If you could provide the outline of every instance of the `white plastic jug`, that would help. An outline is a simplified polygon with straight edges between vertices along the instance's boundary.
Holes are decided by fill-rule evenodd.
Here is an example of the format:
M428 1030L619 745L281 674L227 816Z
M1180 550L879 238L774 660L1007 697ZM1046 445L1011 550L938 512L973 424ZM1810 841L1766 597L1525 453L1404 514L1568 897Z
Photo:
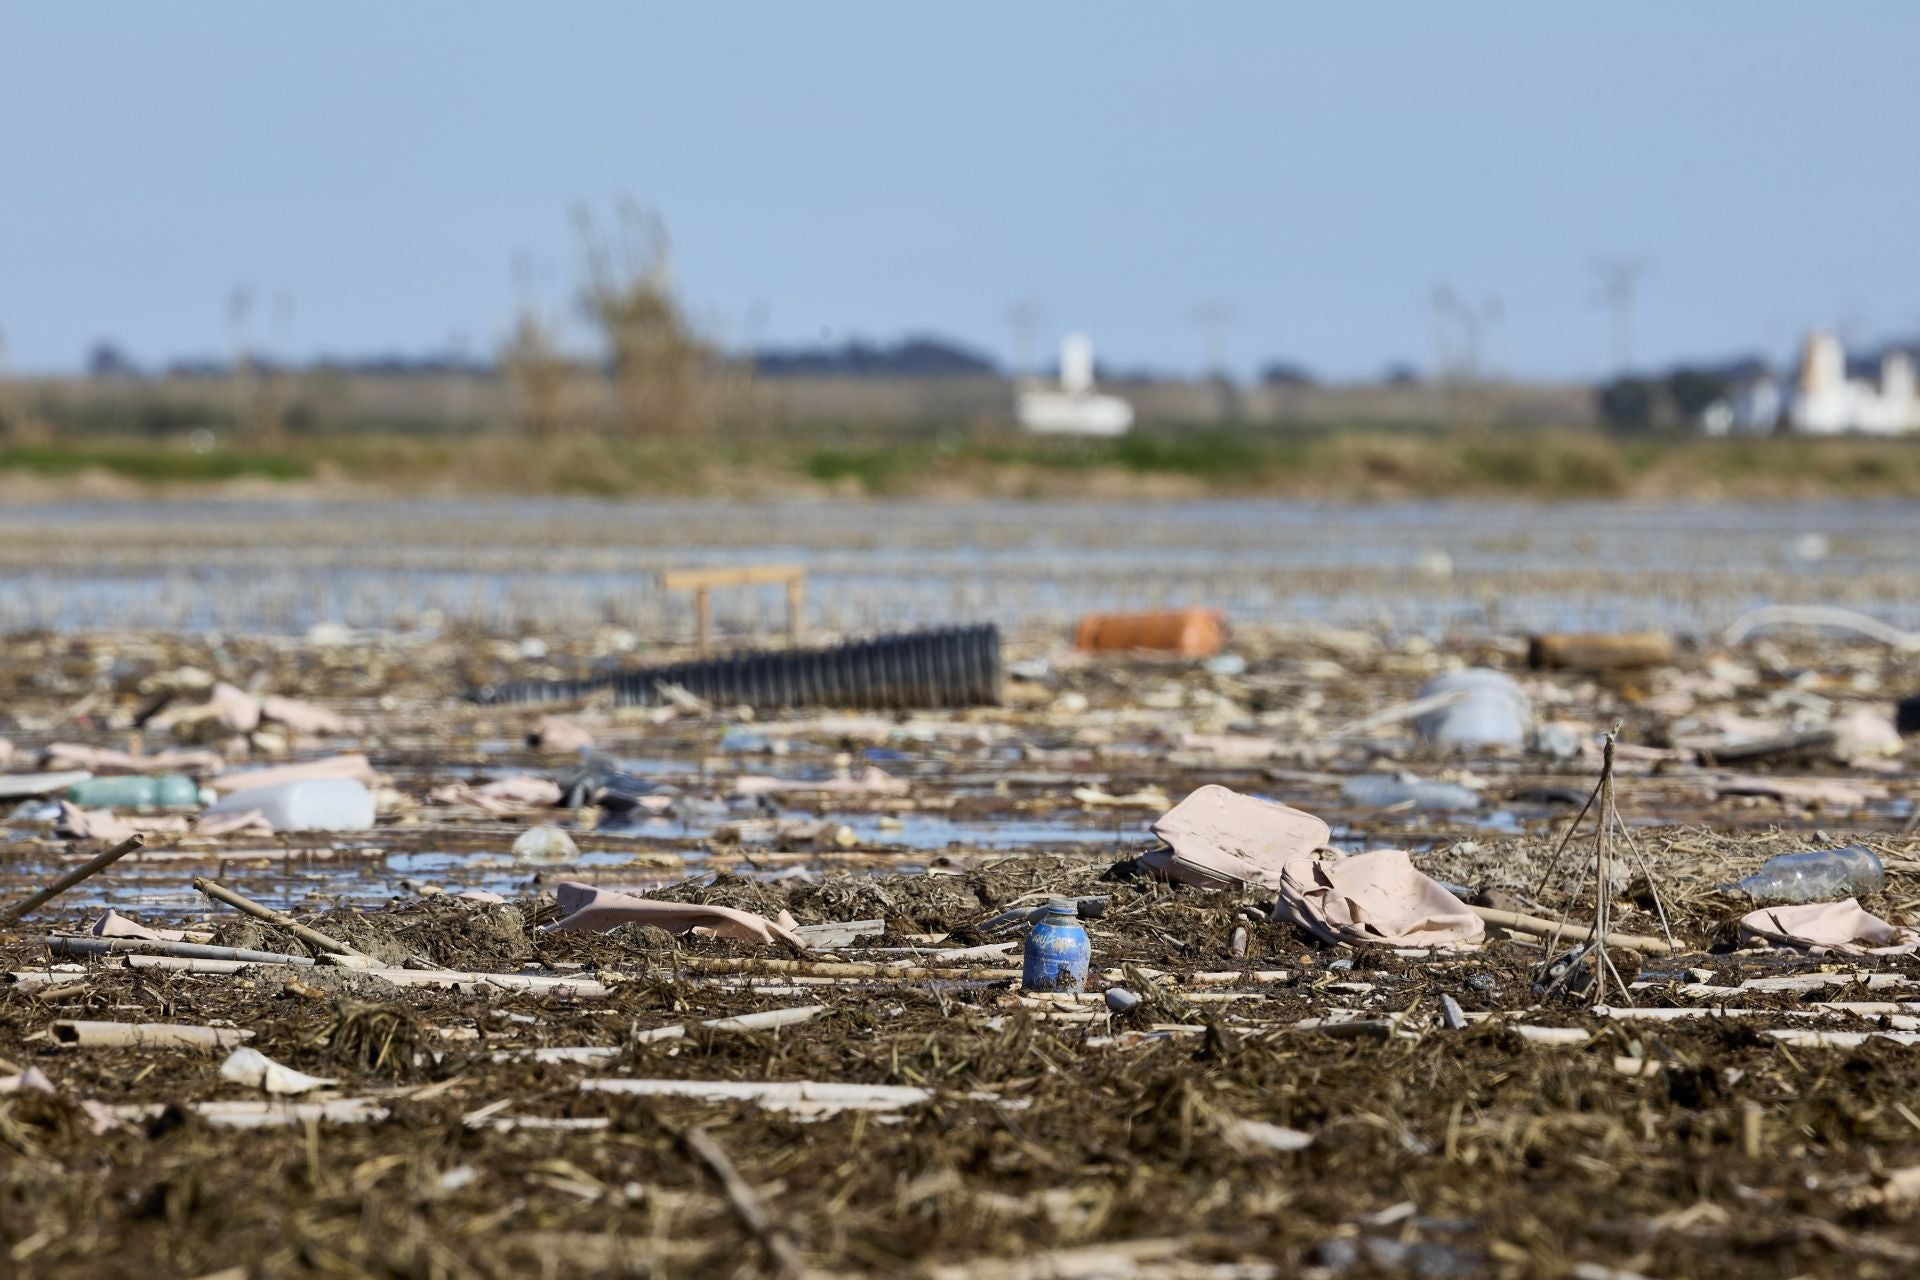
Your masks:
M1455 694L1459 700L1417 718L1414 725L1423 738L1438 746L1523 746L1531 727L1531 711L1525 695L1509 676L1487 668L1472 668L1435 678L1422 688L1419 696L1423 699L1436 695Z
M224 797L205 811L209 815L236 814L258 809L276 831L353 831L371 829L375 815L373 796L361 782L348 779L307 779L235 792Z

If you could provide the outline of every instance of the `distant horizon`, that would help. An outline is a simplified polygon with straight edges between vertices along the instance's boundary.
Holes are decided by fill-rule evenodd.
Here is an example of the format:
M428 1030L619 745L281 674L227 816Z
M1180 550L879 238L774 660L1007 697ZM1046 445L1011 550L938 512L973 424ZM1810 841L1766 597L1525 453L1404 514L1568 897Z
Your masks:
M571 293L580 254L568 213L631 197L665 219L684 303L703 332L735 352L938 334L1020 369L1047 363L1064 332L1089 332L1107 365L1252 379L1269 360L1299 364L1331 383L1375 379L1390 365L1564 384L1759 354L1778 364L1816 327L1862 351L1920 333L1920 175L1905 161L1920 108L1920 8L1871 0L1830 8L1709 0L1677 8L1636 0L1595 12L1508 4L1445 12L1405 1L1337 11L1225 0L1196 9L1068 2L1034 9L997 0L951 12L851 0L824 10L763 3L633 6L584 0L556 14L489 0L460 5L280 9L216 0L157 6L107 0L88 6L14 6L0 13L0 37L17 57L0 93L20 180L0 211L0 322L6 369L23 374L78 372L94 342L112 341L143 366L244 347L302 363L324 352L497 352L525 300L578 352L588 345Z
M921 328L888 341L854 336L830 346L788 346L724 352L727 358L758 363L758 376L778 379L815 377L914 378L969 375L1007 379L1058 374L1057 358L1025 370L1011 367L994 352ZM369 375L413 376L459 372L491 375L501 371L500 353L478 353L433 348L417 351L323 351L287 359L259 349L245 353L250 367L267 371L307 372L334 369ZM1378 385L1408 378L1421 382L1442 381L1433 371L1405 362L1390 362L1375 374L1334 377L1289 360L1268 360L1243 377L1238 371L1115 365L1099 357L1098 378L1120 382L1216 382L1223 373L1240 386L1291 380L1274 374L1282 369L1308 383L1330 387ZM149 362L137 360L113 342L98 344L76 369L12 372L23 377L224 377L234 372L233 354L183 353ZM1709 358L1679 359L1665 365L1605 373L1597 377L1517 377L1488 372L1478 379L1489 384L1600 385L1620 377L1659 379L1687 370L1723 373L1754 365L1772 375L1788 375L1798 366L1799 344L1784 358L1756 351ZM844 355L860 349L884 358L919 344L930 344L986 363L979 369L895 370L797 369L781 366L780 362ZM1920 338L1896 338L1862 347L1842 347L1850 365L1871 365L1896 348L1920 359ZM604 354L582 351L567 353L578 364L606 363ZM117 359L128 363L102 369Z

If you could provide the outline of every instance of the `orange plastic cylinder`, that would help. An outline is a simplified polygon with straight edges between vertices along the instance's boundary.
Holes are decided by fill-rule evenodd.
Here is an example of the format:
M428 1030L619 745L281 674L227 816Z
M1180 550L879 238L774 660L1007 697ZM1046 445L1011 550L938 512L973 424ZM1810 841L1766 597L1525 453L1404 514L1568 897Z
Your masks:
M1082 616L1076 629L1075 646L1082 651L1146 650L1178 653L1190 657L1207 657L1218 653L1225 645L1224 619L1219 611L1197 608L1121 614L1090 614Z

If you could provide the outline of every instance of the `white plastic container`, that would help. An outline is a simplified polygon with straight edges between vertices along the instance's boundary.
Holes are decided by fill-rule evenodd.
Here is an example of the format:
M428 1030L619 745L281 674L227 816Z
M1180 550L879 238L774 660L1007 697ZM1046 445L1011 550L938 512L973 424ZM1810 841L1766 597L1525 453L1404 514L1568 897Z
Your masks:
M348 779L307 779L235 792L224 797L205 811L209 815L236 814L258 809L276 831L357 831L372 828L375 816L373 796L361 782Z

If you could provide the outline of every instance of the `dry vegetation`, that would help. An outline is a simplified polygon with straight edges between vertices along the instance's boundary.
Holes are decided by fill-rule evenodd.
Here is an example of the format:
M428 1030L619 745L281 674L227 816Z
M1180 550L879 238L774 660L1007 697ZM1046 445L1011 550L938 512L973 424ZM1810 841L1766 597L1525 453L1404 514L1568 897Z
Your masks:
M14 498L106 491L116 484L191 494L241 478L291 482L344 495L401 493L628 496L759 496L785 494L1122 498L1200 496L1292 496L1321 499L1426 497L1787 499L1920 496L1920 443L1901 440L1629 440L1590 430L1510 429L1398 430L1228 426L1198 429L1147 426L1120 441L1042 441L998 425L888 428L717 423L701 433L592 430L599 388L530 359L512 366L528 431L477 428L470 432L351 431L286 434L274 448L216 444L198 451L182 435L68 434L40 443L0 444L0 474Z
M604 995L397 987L343 970L257 966L226 974L137 969L94 959L79 972L45 973L39 931L92 916L82 892L0 940L0 1075L33 1066L57 1087L0 1095L0 1271L36 1279L131 1269L158 1275L493 1277L765 1274L982 1280L1044 1277L1476 1276L1733 1280L1909 1276L1920 1263L1920 1048L1901 1040L1920 968L1911 956L1842 961L1813 992L1735 988L1823 963L1734 949L1729 924L1744 906L1716 886L1769 855L1817 842L1866 840L1895 868L1866 906L1892 919L1914 911L1917 840L1894 811L1703 800L1704 770L1679 758L1628 763L1618 799L1659 876L1686 955L1643 961L1630 1019L1535 991L1539 945L1507 936L1460 956L1329 946L1266 917L1264 900L1151 882L1129 863L1138 841L1097 834L1051 855L944 848L936 876L896 872L928 852L878 847L825 851L579 829L598 867L484 866L534 814L494 819L426 798L447 779L554 765L519 746L517 712L462 703L460 690L522 669L519 646L455 632L320 646L247 636L13 636L0 663L6 734L26 753L63 739L124 746L136 710L195 671L321 700L365 720L357 736L304 749L365 748L407 802L339 856L286 857L315 837L204 842L117 868L103 889L123 905L211 867L359 948L447 965L604 982ZM1514 664L1521 646L1506 638L1395 642L1360 633L1297 631L1237 636L1248 670L1233 677L1162 659L1054 660L1017 705L850 729L848 719L738 724L787 746L721 747L728 714L594 719L603 743L706 803L735 775L821 770L836 753L885 744L909 795L840 798L833 817L957 809L988 825L1078 809L1072 790L1094 776L1109 793L1214 782L1285 796L1334 819L1347 840L1407 845L1442 878L1508 894L1535 886L1593 766L1514 754L1451 758L1389 726L1344 743L1323 731L1397 703L1448 660ZM764 946L625 928L606 935L548 934L550 880L588 874L619 881L728 870L659 893L818 922L880 918L881 930L833 952L850 963L901 960L888 946L979 947L984 918L1037 892L1110 898L1092 929L1096 967L1160 989L1125 1015L1012 991L1001 956L970 955L971 980L730 975L776 957ZM1682 694L1699 708L1759 713L1779 696L1866 700L1914 685L1916 659L1879 646L1786 640L1683 653L1677 667L1604 682L1567 672L1528 678L1539 704L1657 741ZM58 1022L230 1023L275 1061L334 1080L335 1120L271 1105L261 1129L218 1124L222 1108L260 1108L259 1091L219 1077L220 1054L62 1044ZM1471 773L1524 820L1495 840L1468 814L1341 810L1344 775L1399 765ZM599 1078L740 1083L815 1081L926 1091L892 1108L804 1117L743 1102L627 1096L582 1088ZM438 871L449 891L479 874L513 880L504 905L430 898L386 857L435 850L463 854ZM22 818L5 846L3 902L77 855ZM301 953L290 933L225 913L183 920L214 927L216 944ZM812 1004L824 1011L779 1031L704 1029L699 1021ZM537 662L543 673L578 674L606 654L569 631ZM1187 729L1270 734L1266 760L1191 746ZM1619 899L1619 928L1655 930L1643 886ZM1911 796L1914 746L1872 779ZM1820 758L1778 767L1831 782L1860 778ZM604 1047L599 1061L534 1062L533 1049ZM750 1191L727 1193L714 1152ZM1739 1006L1731 1016L1651 1016Z

